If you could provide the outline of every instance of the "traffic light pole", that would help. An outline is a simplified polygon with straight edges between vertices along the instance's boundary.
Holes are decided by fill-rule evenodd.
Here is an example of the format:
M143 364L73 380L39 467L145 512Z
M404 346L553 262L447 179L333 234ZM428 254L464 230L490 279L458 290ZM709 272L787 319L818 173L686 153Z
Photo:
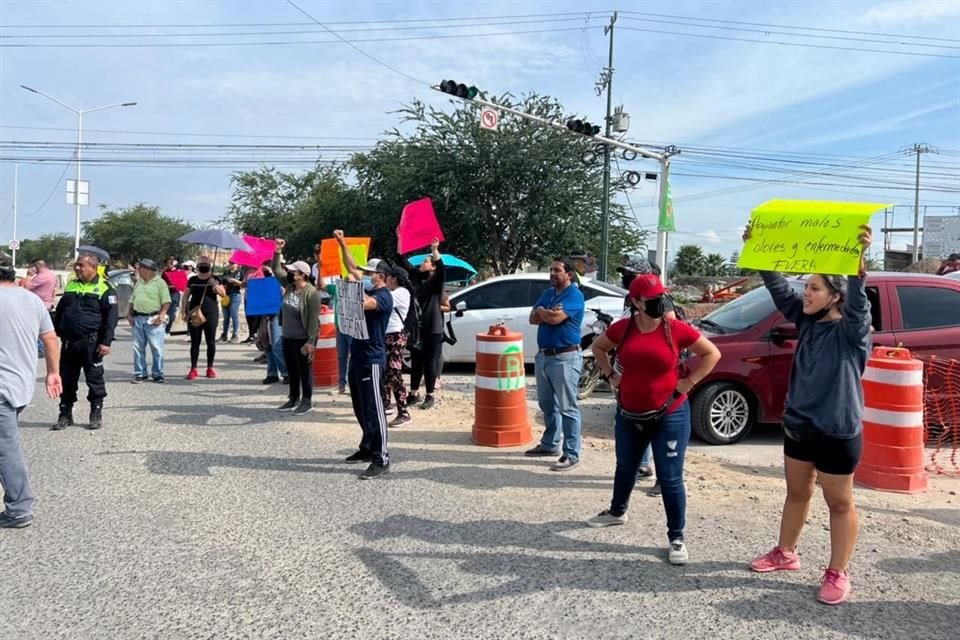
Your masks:
M664 284L668 280L666 259L668 247L668 231L662 230L661 231L658 226L657 237L656 259ZM669 172L670 164L669 155L665 154L659 161L660 165L659 200L660 207L658 213L665 204L668 196L669 180Z
M601 253L599 267L599 277L601 281L606 281L608 273L609 257L610 198L610 171L611 149L608 145L604 145L604 161L602 187L601 232ZM617 17L617 12L613 12L609 26L603 30L609 35L609 46L606 85L607 98L606 105L605 130L604 137L610 139L612 124L611 118L612 114L612 87L614 43L614 27Z

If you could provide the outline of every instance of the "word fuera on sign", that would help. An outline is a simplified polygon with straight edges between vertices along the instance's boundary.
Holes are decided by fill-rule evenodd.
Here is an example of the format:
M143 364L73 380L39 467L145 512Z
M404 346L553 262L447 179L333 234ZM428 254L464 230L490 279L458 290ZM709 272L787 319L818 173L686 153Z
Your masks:
M873 203L858 203L819 201L772 200L753 210L751 218L751 238L746 242L738 264L740 268L791 273L814 273L844 275L852 275L858 273L861 250L859 239L862 225L868 224L872 214L888 205Z

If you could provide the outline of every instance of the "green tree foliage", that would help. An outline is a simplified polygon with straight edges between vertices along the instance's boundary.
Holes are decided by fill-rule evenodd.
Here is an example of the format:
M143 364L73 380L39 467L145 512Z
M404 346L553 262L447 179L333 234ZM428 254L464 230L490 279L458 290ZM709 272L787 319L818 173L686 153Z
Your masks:
M170 255L182 255L190 249L176 239L191 231L193 227L181 219L162 215L158 207L141 204L113 209L101 204L101 216L84 224L84 236L87 242L108 251L115 262L130 263L140 258L149 258L159 262Z
M369 153L355 155L346 167L320 167L301 175L284 174L268 168L233 175L234 195L228 219L238 231L289 239L289 255L308 255L311 245L340 227L350 235L371 236L373 254L390 258L396 254L396 227L405 203L430 196L447 241L442 248L496 274L512 272L526 264L541 265L578 247L600 255L601 168L581 163L582 153L593 144L589 139L517 118L505 117L496 133L479 128L479 106L452 100L454 111L434 109L416 101L398 111L405 134L395 129ZM614 265L621 254L645 244L645 233L617 206L612 207L609 255ZM530 94L515 107L548 119L563 120L562 106L550 98ZM514 104L505 96L500 103Z
M713 276L724 276L728 275L728 267L726 258L720 254L714 253L706 256L704 264L704 270L702 275Z
M683 245L678 249L675 261L675 270L677 274L686 275L704 275L706 270L707 259L700 247L696 245Z
M23 241L20 249L17 253L18 266L25 266L39 259L45 260L52 269L66 269L72 261L74 254L74 237L67 233L56 233L54 234L45 234L35 239L27 239Z

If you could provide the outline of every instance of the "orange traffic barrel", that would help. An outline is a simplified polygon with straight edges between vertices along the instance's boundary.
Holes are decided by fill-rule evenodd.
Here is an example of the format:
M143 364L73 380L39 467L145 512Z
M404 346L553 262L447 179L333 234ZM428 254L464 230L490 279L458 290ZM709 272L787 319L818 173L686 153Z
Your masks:
M320 313L320 321L313 363L314 387L330 387L339 385L339 372L336 343L336 332L334 311L326 305L322 305Z
M476 334L475 420L472 432L473 442L478 445L497 447L517 446L530 442L532 438L527 406L522 334L508 331L503 325L491 326L488 334Z
M868 488L892 492L915 493L924 491L927 486L927 475L924 467L923 366L921 361L913 358L907 349L883 347L876 347L869 359L862 380L864 393L863 436L863 457L855 473L855 482Z

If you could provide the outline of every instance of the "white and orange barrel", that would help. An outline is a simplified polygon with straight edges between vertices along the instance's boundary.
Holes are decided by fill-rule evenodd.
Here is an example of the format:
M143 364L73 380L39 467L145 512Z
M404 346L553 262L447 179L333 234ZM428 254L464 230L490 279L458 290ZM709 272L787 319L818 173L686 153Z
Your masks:
M324 305L320 309L319 319L320 323L316 340L313 364L314 386L320 388L332 387L339 385L339 372L336 343L336 332L334 310Z
M905 493L923 492L927 486L927 476L924 466L924 405L923 364L903 348L876 347L869 358L862 380L864 395L863 436L863 456L855 474L855 480L859 485L878 490Z
M488 333L476 335L475 420L472 432L473 443L484 446L505 447L522 445L531 441L532 435L527 408L525 367L522 334L508 331L503 325L491 326Z

